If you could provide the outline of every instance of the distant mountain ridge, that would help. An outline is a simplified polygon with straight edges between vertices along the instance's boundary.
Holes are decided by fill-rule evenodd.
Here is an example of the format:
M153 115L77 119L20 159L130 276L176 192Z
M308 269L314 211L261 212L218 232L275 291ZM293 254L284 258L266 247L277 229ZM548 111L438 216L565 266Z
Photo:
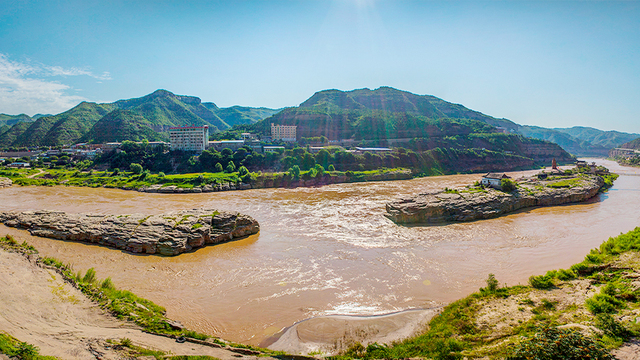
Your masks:
M198 125L209 125L212 131L225 130L236 124L252 124L279 111L275 109L243 107L218 108L214 103L202 103L199 97L176 95L166 90L158 90L146 96L102 104L83 102L71 109L57 115L41 116L31 118L24 114L15 116L0 114L0 126L12 125L0 133L0 148L40 146L56 146L75 143L79 141L98 143L128 140L168 140L167 128L173 126Z
M360 89L349 91L343 91L334 89L319 91L305 101L297 108L289 108L274 117L275 120L286 117L317 117L321 113L332 114L333 119L337 113L353 111L381 111L393 113L403 113L438 119L444 118L477 120L493 126L503 128L509 132L519 134L536 139L554 142L570 153L580 156L607 156L609 149L636 138L640 135L614 131L606 131L585 127L559 128L552 129L534 126L521 125L507 119L493 117L467 108L462 105L451 103L431 95L418 95L388 87L381 87L374 90L366 89ZM304 125L301 131L305 132Z
M509 132L556 143L570 153L580 156L607 156L609 150L639 137L640 135L614 131L604 131L588 127L554 128L520 125L508 119L493 117L430 95L419 95L389 87L381 87L374 90L365 88L348 91L334 89L319 91L298 106L284 109L257 108L238 106L219 108L214 102L202 102L199 97L179 95L161 89L142 97L101 104L84 102L69 110L56 115L12 115L0 114L0 148L35 146L56 146L80 141L93 142L168 139L167 128L172 126L195 125L209 125L212 132L226 130L236 125L255 124L253 128L268 135L270 122L299 125L298 133L300 137L326 136L333 139L354 138L368 140L397 137L401 138L463 135L480 131L484 124L505 129Z
M531 159L538 163L550 162L554 158L564 162L571 161L572 157L556 144L542 140L527 138L521 135L504 132L508 129L517 129L518 125L507 119L498 119L467 108L429 95L418 95L388 87L383 87L374 90L360 89L350 91L328 90L317 92L298 107L287 108L272 116L250 126L251 130L264 134L270 134L270 123L297 126L297 138L313 138L324 136L330 141L342 141L346 139L362 146L398 146L420 151L442 148L464 149L489 150L508 155L517 155ZM497 125L505 129L496 129Z

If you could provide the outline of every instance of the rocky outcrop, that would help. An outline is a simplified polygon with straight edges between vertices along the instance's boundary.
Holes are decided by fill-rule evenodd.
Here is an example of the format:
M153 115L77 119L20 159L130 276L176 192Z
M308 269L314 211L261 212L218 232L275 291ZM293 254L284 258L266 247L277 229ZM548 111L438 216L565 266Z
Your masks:
M257 233L259 229L259 223L249 216L237 213L221 212L210 209L194 209L155 215L132 214L127 215L78 214L56 211L0 212L0 222L7 226L28 229L32 235L56 239L77 241L93 243L137 253L175 255L211 244L215 244Z
M0 177L0 188L3 188L12 186L12 182L13 183L11 179L4 177Z
M489 188L480 190L481 189L451 190L420 194L412 198L399 200L386 205L387 217L397 223L404 224L431 224L451 222L461 222L492 218L524 208L538 206L549 206L581 202L594 197L604 185L603 177L590 175L581 178L570 187L548 187L552 182L535 182L523 184L511 193L504 192Z

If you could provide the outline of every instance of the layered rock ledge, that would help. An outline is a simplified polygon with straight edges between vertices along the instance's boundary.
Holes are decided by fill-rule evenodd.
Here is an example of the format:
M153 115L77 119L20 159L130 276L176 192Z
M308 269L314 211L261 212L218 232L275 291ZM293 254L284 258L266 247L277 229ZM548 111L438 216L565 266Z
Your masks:
M13 183L11 179L4 177L0 177L0 188L3 188L12 186L12 182Z
M33 235L62 240L69 240L93 243L137 253L176 255L207 245L220 243L257 233L260 226L255 219L239 213L221 212L211 209L192 209L157 215L132 214L126 215L78 214L56 211L0 212L0 222L7 226L26 229Z
M493 218L524 208L539 206L549 206L582 202L594 197L605 184L604 179L597 175L583 174L578 176L564 177L543 181L534 178L519 181L516 189L509 193L491 188L469 187L462 189L448 189L441 191L420 194L408 199L403 199L386 204L387 217L398 224L435 224L453 222L462 222Z

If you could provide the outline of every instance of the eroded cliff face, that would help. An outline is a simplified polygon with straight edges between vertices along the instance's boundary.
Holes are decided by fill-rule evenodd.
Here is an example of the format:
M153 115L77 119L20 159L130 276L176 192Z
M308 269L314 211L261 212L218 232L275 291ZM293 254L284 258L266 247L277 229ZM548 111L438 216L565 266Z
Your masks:
M155 215L132 214L126 215L76 214L49 210L22 212L0 212L0 222L7 226L27 229L32 235L57 239L94 243L137 253L175 255L207 245L223 242L257 233L259 229L259 223L249 216L237 213L221 212L211 209L193 209Z
M513 193L507 193L489 188L482 190L464 189L453 191L444 191L420 194L412 198L400 200L386 204L387 217L399 224L433 224L451 222L461 222L492 218L512 212L519 209L537 206L549 206L580 202L587 200L595 196L604 185L604 181L602 177L595 175L586 175L575 180L570 187L548 187L554 181L535 181L521 184Z

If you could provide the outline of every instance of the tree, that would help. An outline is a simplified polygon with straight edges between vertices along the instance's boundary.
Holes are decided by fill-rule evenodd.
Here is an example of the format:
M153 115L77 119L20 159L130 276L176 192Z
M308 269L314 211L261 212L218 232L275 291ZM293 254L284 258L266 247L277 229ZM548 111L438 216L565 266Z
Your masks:
M240 176L242 177L248 174L249 172L245 166L242 166L238 169L239 175Z
M297 180L301 177L300 176L301 171L299 166L297 165L295 165L288 170L289 175L295 180Z
M487 287L486 289L490 292L493 293L498 289L499 285L498 281L495 277L495 275L491 273L490 275L489 273L487 280L486 279Z
M141 174L143 170L143 167L139 164L135 163L131 163L129 167L132 172L137 175Z
M230 173L232 173L236 171L236 169L235 164L231 161L230 161L227 166L225 170L225 172Z
M221 164L218 162L217 164L216 162L215 168L215 172L219 172L217 173L223 172L223 168Z

